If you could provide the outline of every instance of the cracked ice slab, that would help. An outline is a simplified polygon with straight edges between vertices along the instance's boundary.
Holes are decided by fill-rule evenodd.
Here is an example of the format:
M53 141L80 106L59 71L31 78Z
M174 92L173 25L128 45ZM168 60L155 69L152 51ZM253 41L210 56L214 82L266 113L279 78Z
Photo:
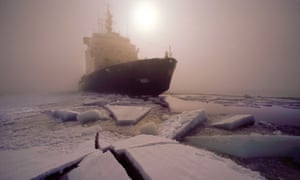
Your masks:
M235 115L231 117L225 119L221 121L211 124L212 126L228 130L234 130L239 128L240 127L241 127L254 124L255 122L253 115L245 114L247 115Z
M252 135L239 135L217 136L194 136L186 137L185 139L187 143L198 147L205 148L210 150L243 158L268 157L292 157L296 156L299 151L300 147L300 136L275 135L264 135L254 134Z
M188 111L184 112L180 114L170 116L167 120L162 123L159 129L159 135L160 135L167 138L175 139L179 139L183 137L185 135L192 129L201 124L207 119L204 110L198 109L200 110Z
M113 116L116 120L118 125L128 125L137 123L140 120L145 116L147 115L147 114L151 109L150 107L132 106L128 106L110 105L106 105L105 107L111 112Z
M90 140L78 145L78 146L75 152L66 153L59 151L49 151L48 148L42 147L36 147L25 149L18 150L14 151L0 151L0 157L1 161L0 168L0 179L8 179L12 180L25 179L41 179L55 171L59 171L67 166L78 160L82 157L91 152L96 151L93 147L94 143L94 140Z
M127 174L124 168L118 162L111 153L112 152L108 152L102 153L101 151L97 151L92 153L88 155L80 162L79 167L74 169L70 172L67 175L67 179L72 180L84 180L82 179L88 180L109 179L128 180L130 179Z
M178 142L166 138L149 135L140 135L129 139L115 143L112 150L119 155L125 155L133 166L137 169L144 179L225 179L265 179L258 173L242 167L230 160L218 156L211 152L202 149L198 149L190 146L179 144Z
M111 147L116 151L121 151L125 149L137 147L148 146L158 144L166 144L177 143L177 141L157 136L149 135L139 135L134 137L126 139L127 140L122 140L112 144Z

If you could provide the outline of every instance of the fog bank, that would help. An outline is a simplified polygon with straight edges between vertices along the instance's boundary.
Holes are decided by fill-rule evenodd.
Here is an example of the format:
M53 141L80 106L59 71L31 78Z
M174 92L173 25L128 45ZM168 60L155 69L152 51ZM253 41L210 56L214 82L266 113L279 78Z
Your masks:
M174 57L179 61L172 82L170 92L195 93L250 94L268 96L300 96L300 85L298 78L300 74L300 2L296 0L212 0L208 1L202 0L179 1L169 0L162 1L154 0L160 17L155 30L142 33L132 22L132 12L135 7L136 1L132 0L125 1L117 0L110 0L111 10L114 16L114 29L123 35L128 36L135 45L140 48L140 57L163 57L165 50L171 45ZM1 24L0 33L0 74L1 92L26 91L57 91L77 89L77 84L85 69L84 58L85 47L81 38L97 31L97 18L105 18L105 0L91 0L87 1L75 0L47 0L43 1L35 0L2 0L0 4L0 20Z

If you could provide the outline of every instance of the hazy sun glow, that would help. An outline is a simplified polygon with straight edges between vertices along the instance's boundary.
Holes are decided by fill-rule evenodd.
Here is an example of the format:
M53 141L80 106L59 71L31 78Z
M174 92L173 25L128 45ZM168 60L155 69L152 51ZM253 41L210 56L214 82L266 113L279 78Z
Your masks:
M154 28L157 22L157 18L158 14L157 10L153 3L150 2L152 1L142 1L137 4L137 5L133 15L134 16L135 26L139 29L144 31L148 31Z

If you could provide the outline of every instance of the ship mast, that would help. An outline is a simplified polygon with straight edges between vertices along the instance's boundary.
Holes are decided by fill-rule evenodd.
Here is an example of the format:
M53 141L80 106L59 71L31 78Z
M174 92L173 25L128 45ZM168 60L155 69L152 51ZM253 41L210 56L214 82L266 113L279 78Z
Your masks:
M106 31L107 33L111 33L112 31L112 15L110 11L109 5L108 3L107 10L107 16L105 24Z

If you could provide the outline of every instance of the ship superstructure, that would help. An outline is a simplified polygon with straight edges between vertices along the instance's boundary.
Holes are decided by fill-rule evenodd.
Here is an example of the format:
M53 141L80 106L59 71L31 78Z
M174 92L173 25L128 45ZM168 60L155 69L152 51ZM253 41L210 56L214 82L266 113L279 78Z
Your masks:
M131 44L130 40L126 37L121 36L119 33L113 32L112 23L112 15L109 9L107 9L107 18L105 22L105 32L99 32L95 33L90 37L84 37L84 44L88 45L85 53L86 59L86 73L88 74L93 72L98 69L99 69L116 64L137 60L138 58L138 50L135 45Z

